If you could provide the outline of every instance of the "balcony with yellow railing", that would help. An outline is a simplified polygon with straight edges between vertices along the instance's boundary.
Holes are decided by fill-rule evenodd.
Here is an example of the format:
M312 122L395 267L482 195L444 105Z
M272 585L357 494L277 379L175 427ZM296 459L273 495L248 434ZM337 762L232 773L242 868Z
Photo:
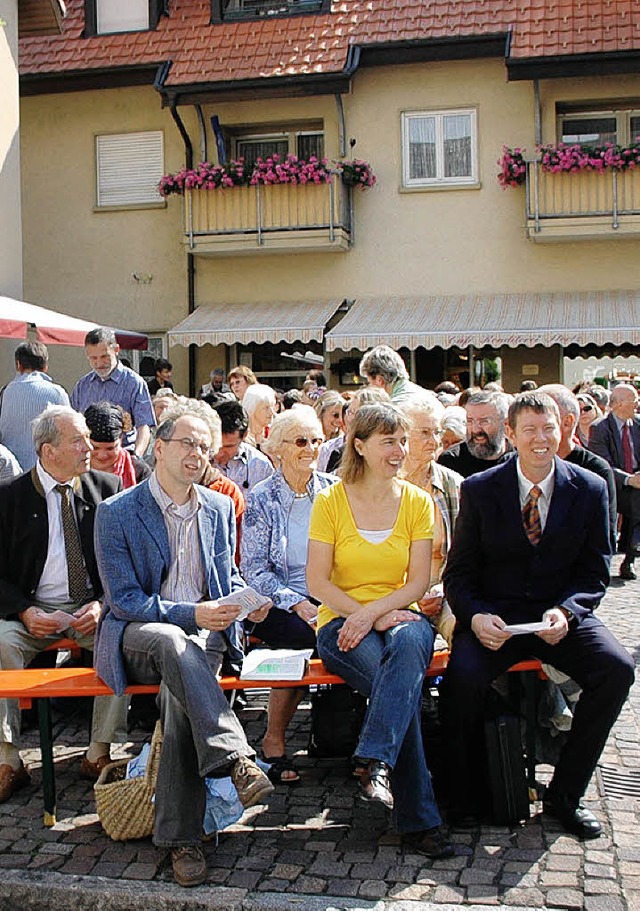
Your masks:
M321 252L346 252L352 244L352 190L335 177L330 183L283 184L243 186L236 186L223 189L186 189L184 195L184 215L183 242L190 253L212 256L264 253Z
M526 166L526 213L528 238L536 242L599 240L640 237L640 168L619 171L610 169L551 172L542 168L540 161L527 161Z

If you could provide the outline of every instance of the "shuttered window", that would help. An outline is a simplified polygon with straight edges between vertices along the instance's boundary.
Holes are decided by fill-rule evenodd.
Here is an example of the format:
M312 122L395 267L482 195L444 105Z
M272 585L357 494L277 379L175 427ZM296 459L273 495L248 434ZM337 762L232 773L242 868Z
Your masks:
M111 206L121 206L159 202L163 200L158 191L158 184L164 172L163 135L162 131L154 131L113 135L104 135L96 137L97 185L97 203L98 207Z

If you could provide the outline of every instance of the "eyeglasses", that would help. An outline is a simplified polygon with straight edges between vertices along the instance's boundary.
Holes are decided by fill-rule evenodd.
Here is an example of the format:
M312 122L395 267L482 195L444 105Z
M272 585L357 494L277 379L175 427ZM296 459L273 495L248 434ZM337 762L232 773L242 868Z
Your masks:
M180 443L184 451L190 453L197 452L206 457L210 454L210 444L198 443L189 438L182 438L178 439L174 438L170 438L162 441L167 443L174 442Z
M301 436L296 438L293 440L284 440L284 442L293 444L297 447L301 449L305 448L309 443L313 449L314 448L319 447L323 440L320 438L310 438Z
M583 406L580 409L581 413L584 413L592 411L594 406L588 404Z
M477 426L482 429L485 429L496 423L497 418L484 418L476 419L467 417L467 428Z

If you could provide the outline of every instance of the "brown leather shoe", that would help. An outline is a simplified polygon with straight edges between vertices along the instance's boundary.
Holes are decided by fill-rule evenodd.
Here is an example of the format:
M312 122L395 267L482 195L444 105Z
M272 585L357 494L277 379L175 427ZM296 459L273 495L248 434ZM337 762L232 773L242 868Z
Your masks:
M21 762L19 769L14 769L8 764L4 764L0 765L0 803L6 802L12 795L16 791L32 783L31 778L27 770Z
M391 769L386 763L376 760L370 760L366 767L364 767L360 776L361 799L368 801L381 803L389 809L393 809L394 802L389 779Z
M264 802L266 798L276 789L262 770L248 757L242 756L237 759L231 769L230 775L238 794L239 799L245 809Z
M178 885L185 887L198 886L206 881L207 869L205 857L201 848L196 845L188 845L172 849L171 854L172 867L175 880Z
M81 777L88 780L97 781L101 773L105 766L112 762L112 760L109 755L100 756L95 762L89 761L86 755L81 761L80 770Z

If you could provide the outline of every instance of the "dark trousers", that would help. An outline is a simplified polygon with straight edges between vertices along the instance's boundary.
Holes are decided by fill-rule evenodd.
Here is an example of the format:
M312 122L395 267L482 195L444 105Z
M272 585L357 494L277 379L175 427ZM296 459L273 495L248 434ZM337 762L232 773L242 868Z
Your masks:
M264 621L248 626L249 631L266 643L274 648L307 649L316 649L316 636L313 628L294 612L290 612L272 607Z
M553 789L575 803L582 797L634 679L634 667L631 657L601 622L594 617L588 617L554 647L534 635L514 636L495 653L483 647L470 629L460 630L455 634L451 657L441 688L441 698L445 739L447 749L451 804L458 810L466 813L481 812L483 786L478 762L483 736L484 701L491 682L516 662L533 656L563 671L579 684L582 690L575 712L571 731L556 767L553 779Z
M616 474L616 487L617 511L624 516L625 520L623 524L621 545L620 549L629 559L633 560L635 553L634 539L638 543L640 539L640 489L623 485Z

